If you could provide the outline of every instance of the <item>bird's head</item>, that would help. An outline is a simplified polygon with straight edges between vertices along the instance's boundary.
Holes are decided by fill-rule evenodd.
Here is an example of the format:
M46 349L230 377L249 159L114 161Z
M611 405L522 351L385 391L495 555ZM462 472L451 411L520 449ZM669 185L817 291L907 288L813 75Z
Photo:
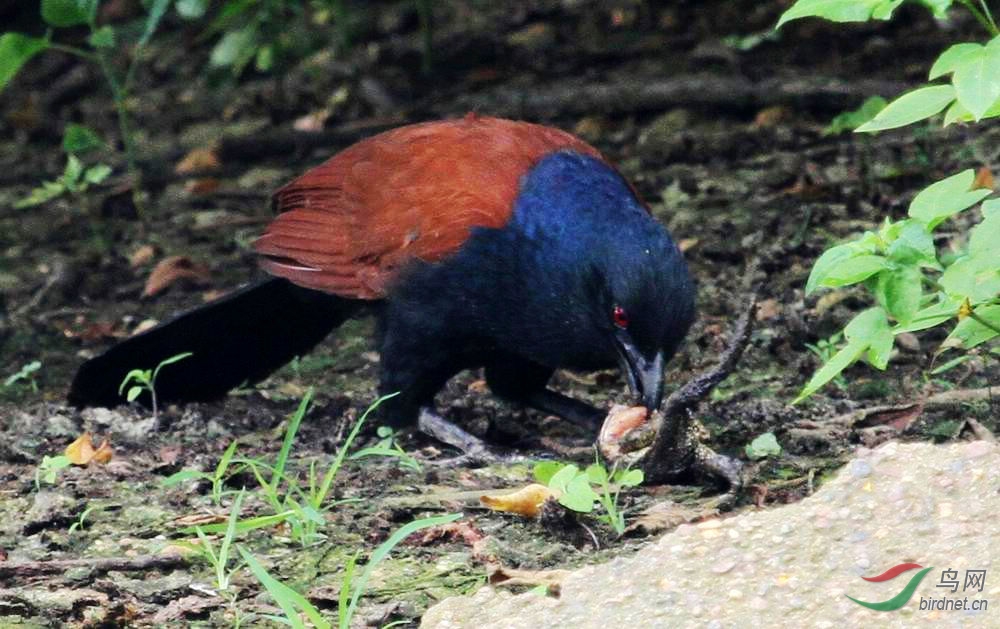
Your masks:
M542 160L523 181L515 220L533 244L535 271L527 274L535 285L524 293L542 330L563 329L567 334L552 335L548 354L561 354L561 366L591 368L618 363L638 403L652 410L658 409L664 392L663 368L678 348L693 321L695 289L685 261L666 229L656 221L618 172L599 159L570 152L558 152Z

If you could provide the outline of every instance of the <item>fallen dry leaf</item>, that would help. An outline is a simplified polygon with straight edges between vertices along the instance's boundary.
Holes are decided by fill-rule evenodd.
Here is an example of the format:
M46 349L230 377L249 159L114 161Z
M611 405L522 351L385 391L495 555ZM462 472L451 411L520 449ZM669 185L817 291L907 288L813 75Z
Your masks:
M787 107L780 105L775 105L761 110L756 114L753 125L758 128L767 128L777 126L778 123L786 121L791 117L791 112Z
M196 263L186 256L170 256L160 261L149 275L144 288L143 297L150 297L158 294L180 280L188 280L197 283L207 283L210 279L209 269L204 265Z
M995 186L994 178L990 170L987 166L983 166L978 169L971 190L984 189L994 190Z
M141 246L132 253L129 257L129 264L132 269L135 269L145 265L152 261L156 255L157 251L153 245L146 244Z
M527 517L535 517L539 514L542 505L548 497L553 497L552 491L544 485L533 483L510 493L499 495L485 495L480 497L481 504L492 510L513 513Z
M184 192L189 196L203 196L212 194L218 190L220 186L220 182L217 178L208 177L204 178L193 179L186 182L184 186Z
M112 459L113 453L108 439L104 439L99 447L95 449L92 440L92 436L89 432L85 432L73 442L65 449L64 454L73 464L83 466L87 465L92 461L101 464L106 464Z
M320 110L309 113L295 120L293 124L293 128L298 131L307 132L317 132L322 131L327 121L330 117L332 113L330 109L325 108Z
M180 528L185 527L222 523L227 521L227 516L209 513L201 513L178 517L172 521L172 525Z
M217 155L215 147L203 147L191 150L181 161L176 164L175 169L175 174L188 174L201 171L219 168L221 163Z

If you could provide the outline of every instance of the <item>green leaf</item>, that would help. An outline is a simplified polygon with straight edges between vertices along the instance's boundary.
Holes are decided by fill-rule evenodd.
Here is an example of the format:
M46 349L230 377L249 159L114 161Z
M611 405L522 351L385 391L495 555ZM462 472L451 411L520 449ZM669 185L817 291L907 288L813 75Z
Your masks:
M884 332L889 330L885 312L880 308L875 307L863 311L857 315L845 326L844 331L845 338L850 342L862 342L866 345L870 345L882 337Z
M893 334L917 331L934 327L957 316L960 302L946 300L924 308L915 313L907 324L902 324L895 326L892 330Z
M970 54L981 50L983 46L977 43L960 43L952 46L939 56L930 70L928 79L933 80L947 74L954 72L956 68L962 64L964 57Z
M984 217L1000 216L1000 198L996 198L994 199L990 199L983 202L980 209Z
M758 460L770 456L776 457L780 455L782 450L773 432L766 432L753 439L753 441L745 446L745 452L750 459Z
M919 2L931 10L935 18L940 19L945 19L947 16L947 9L953 4L953 0L919 0Z
M74 184L80 180L84 170L84 166L79 158L70 153L67 158L67 164L61 179L68 189L74 189Z
M939 269L933 238L926 230L921 222L915 219L909 219L901 222L899 232L895 239L890 242L887 250L887 254L890 260L903 264L928 266Z
M549 479L548 486L552 489L561 493L565 493L572 479L581 473L577 465L569 464L565 464Z
M917 266L904 266L879 274L875 291L879 301L892 317L901 323L905 324L909 322L919 309L923 294L921 281L922 273Z
M862 356L868 347L864 342L857 341L849 343L839 351L815 373L792 403L796 404L814 393L842 372Z
M888 260L882 256L870 254L861 254L844 260L831 269L821 283L825 287L838 287L858 283L885 269L889 268Z
M186 469L177 472L163 479L161 482L161 487L167 487L191 480L212 480L210 475L198 470Z
M834 135L853 130L870 121L887 106L888 102L882 96L872 96L865 100L857 109L839 114L832 119L828 127L823 130L823 135Z
M807 17L818 17L837 22L847 22L866 21L872 18L886 20L890 18L895 8L902 4L902 0L798 0L794 5L782 14L775 28L779 28L785 23L792 20Z
M632 487L640 485L644 480L644 472L640 469L634 469L626 470L617 474L615 479L618 484L627 487Z
M300 610L317 629L328 629L332 626L320 613L312 603L302 595L273 577L267 571L253 555L241 546L236 547L251 571L279 606L285 614L287 620L294 629L304 629L305 625L299 617Z
M79 124L70 123L65 127L62 145L63 150L67 153L84 153L106 146L101 139L94 131L87 127Z
M74 0L41 0L41 14L44 21L51 26L58 27L69 27L87 23L89 18L85 3Z
M899 97L887 106L869 122L857 128L855 132L874 132L901 127L930 117L940 112L955 99L955 88L950 85L936 85L919 88Z
M152 4L149 9L143 32L137 43L137 48L143 48L155 32L161 19L173 0L153 0Z
M95 48L113 48L115 44L115 33L114 28L108 25L104 25L91 33L88 39L88 43Z
M589 481L593 484L597 484L599 485L609 481L608 473L604 466L598 463L590 464L585 470L585 473Z
M969 122L973 120L972 114L956 99L948 108L945 112L942 126L947 127L957 122Z
M348 629L350 620L356 610L358 601L365 590L369 579L373 571L390 552L393 548L410 535L419 530L451 523L461 518L461 513L424 518L412 521L404 525L372 552L363 572L356 582L351 587L351 600L346 612L342 617L348 622L341 623L342 629Z
M552 477L562 468L564 467L564 464L556 461L542 461L534 464L533 472L535 479L541 484L550 485Z
M586 474L579 473L569 481L563 494L558 498L558 502L568 509L582 513L589 513L593 511L594 504L599 498L592 488Z
M996 214L987 215L985 219L970 230L969 243L969 255L974 258L995 262L996 268L1000 269L1000 215Z
M968 350L973 348L1000 335L996 330L1000 330L1000 305L985 305L977 307L973 311L979 319L985 321L988 325L983 324L970 316L963 318L942 344L942 348L959 347Z
M990 194L991 190L981 189L971 190L975 177L973 169L969 169L932 184L917 194L909 206L908 215L926 224L928 232L932 230L944 220L970 207Z
M867 357L868 362L874 367L880 370L886 369L894 343L895 336L894 336L883 313L881 321L882 325L875 332L873 336L870 340L870 346L868 350Z
M87 183L96 185L101 183L110 175L112 171L111 167L105 164L97 164L87 169L84 174L84 179Z
M806 284L806 295L810 294L818 288L834 268L846 260L861 253L855 243L846 243L827 249L817 260L814 264Z
M31 37L18 33L11 32L0 35L0 91L5 87L27 61L40 52L49 47L48 39Z
M253 57L256 46L257 34L255 28L248 27L240 30L226 32L214 47L210 56L210 65L217 67L231 67L238 72Z
M178 14L184 19L193 20L199 19L204 16L207 11L208 5L208 0L177 0L175 7Z
M126 401L130 403L136 400L138 396L143 392L143 388L139 386L133 386L128 389L126 396Z
M991 106L1000 98L1000 35L985 46L980 46L977 50L966 52L957 62L952 79L958 100L971 112L975 120L980 120Z

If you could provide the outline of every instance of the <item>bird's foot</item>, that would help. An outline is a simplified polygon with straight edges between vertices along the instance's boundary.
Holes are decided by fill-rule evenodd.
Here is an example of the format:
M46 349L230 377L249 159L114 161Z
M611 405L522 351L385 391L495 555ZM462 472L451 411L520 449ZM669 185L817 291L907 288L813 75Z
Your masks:
M434 466L444 467L477 466L501 463L515 463L529 460L524 455L501 451L490 446L484 441L444 418L433 409L428 407L422 407L418 416L418 430L441 442L456 448L463 453L459 456L429 463Z

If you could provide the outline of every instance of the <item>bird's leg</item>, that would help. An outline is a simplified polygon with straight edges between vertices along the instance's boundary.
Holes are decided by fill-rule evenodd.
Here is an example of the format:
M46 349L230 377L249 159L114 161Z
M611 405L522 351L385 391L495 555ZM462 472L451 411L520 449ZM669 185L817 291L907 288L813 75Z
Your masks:
M596 431L604 417L605 413L590 405L547 388L546 384L551 377L554 370L512 354L502 354L494 359L486 368L485 375L490 389L500 397L523 404L549 414L555 415L589 430Z
M545 413L556 415L574 424L591 431L597 431L607 413L591 405L547 388L543 389L530 393L523 398L523 403Z
M462 451L462 455L435 463L444 466L453 466L467 464L483 464L520 462L525 460L525 456L500 452L491 447L482 440L441 416L433 407L425 406L420 408L417 423L418 429L422 432L435 439Z

